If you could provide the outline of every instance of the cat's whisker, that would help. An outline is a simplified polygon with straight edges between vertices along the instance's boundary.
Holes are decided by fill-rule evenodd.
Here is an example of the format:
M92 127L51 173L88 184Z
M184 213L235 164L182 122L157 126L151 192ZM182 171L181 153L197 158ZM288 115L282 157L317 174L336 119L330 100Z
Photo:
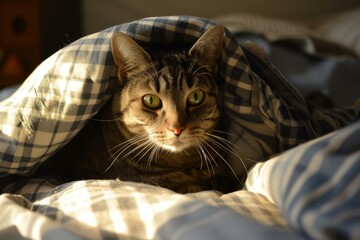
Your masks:
M208 135L209 137L208 141L212 142L214 144L224 150L230 153L240 159L247 173L247 169L244 163L242 162L244 161L233 148L234 148L237 150L239 150L236 145L232 143L228 140L218 136L211 134L206 133L207 137ZM255 162L247 158L244 160L248 161Z
M108 171L113 165L116 161L120 160L121 162L124 158L125 159L134 152L138 149L148 144L149 140L146 141L146 142L139 145L133 149L129 152L122 156L121 155L125 149L129 148L128 147L126 148L117 155L109 166L104 172ZM131 144L129 147L134 145L135 144ZM121 157L119 160L120 155Z
M207 134L208 136L216 138L216 140L209 138L208 141L212 143L222 149L226 151L227 151L232 154L237 158L238 158L243 166L246 173L247 174L248 174L248 170L246 164L245 164L243 159L234 151L232 150L231 146L229 146L226 142L227 140L215 135L209 134ZM226 144L227 146L226 148L222 143ZM246 160L248 160L247 158ZM221 142L218 142L219 141Z
M231 166L221 154L212 147L209 143L205 142L204 142L207 146L213 150L223 161L229 168L239 183L241 183L241 182L237 176L237 175L234 170Z
M208 174L210 177L210 170L208 162L208 157L205 151L204 150L203 146L200 144L199 145L200 147L204 157L204 161L206 166L207 172L208 170Z
M154 150L156 153L157 147L157 146L154 142L151 147L150 145L149 151L148 149L147 153L148 152L151 150L148 160L148 165L150 168L151 163L154 158L153 159Z
M115 159L119 157L122 153L131 147L138 144L139 143L143 141L145 141L149 140L145 137L137 137L124 142L116 146L107 152L109 152L117 148L119 149L117 150L112 154L111 155L109 159L110 159L114 158L115 154L117 157Z
M210 134L205 134L209 136L209 137L210 138L206 139L215 145L228 152L234 155L237 155L237 153L232 149L230 145L223 141L225 140L220 137ZM213 139L214 138L216 139ZM226 145L223 145L224 144Z
M208 175L211 176L210 170L212 170L212 171L214 175L214 168L212 164L211 159L210 160L209 156L212 157L211 155L205 147L203 146L201 142L198 142L198 145L200 149L203 154L204 158L204 161L206 165L208 171Z
M200 157L200 171L202 169L203 165L203 160L204 162L203 158L202 153L199 149L200 148L198 143L195 143L195 148L198 153Z
M205 163L208 169L209 169L209 165L208 162L210 162L209 155L208 157L209 152L204 150L206 150L206 148L200 143L198 144L202 147L201 148L204 158ZM209 173L210 175L210 172Z
M155 146L153 147L152 148L148 158L148 166L150 166L154 159L154 151L156 151L156 147Z
M125 142L129 143L129 145L125 146L122 147L113 154L110 156L109 160L113 158L114 159L109 166L105 169L104 173L108 171L119 158L125 150L126 150L140 142L144 140L146 140L146 142L139 145L123 156L122 156L120 160L121 160L127 157L139 148L143 146L149 142L149 139L145 138L143 138L139 140L135 139L131 139ZM121 144L119 145L124 145L122 144ZM116 157L113 156L117 155L116 156Z
M241 139L242 138L237 135L233 134L223 131L217 130L213 130L213 132L214 132L226 135L233 137L237 139ZM223 138L219 136L216 136L220 138L221 138L229 144L240 152L239 148L233 143L227 139ZM258 161L252 159L246 158L246 160L250 162L257 163ZM250 145L248 146L252 147L256 152L256 149Z
M227 132L215 129L211 131L214 132L215 132L228 135L228 136L239 137L237 135Z
M134 142L135 143L142 141L140 140L144 140L146 139L146 135L141 135L136 137L135 137L125 141L109 149L107 152L108 153L117 148L120 148L121 150L121 146ZM137 141L138 140L140 141Z
M243 158L242 158L236 153L237 152L233 150L232 151L233 147L237 150L239 150L235 144L228 140L219 136L207 133L205 134L210 137L209 140L210 141L214 144L215 144L225 150L232 154L237 158L238 158L243 166L246 173L247 174L248 174L248 170ZM224 147L221 147L222 143L228 145L226 146L232 150L230 150ZM254 161L253 161L248 158L246 158L245 161L256 162ZM211 137L217 139L217 141L216 141L213 139L211 139ZM220 141L221 142L216 142L218 141ZM218 144L220 145L217 145Z
M245 160L246 160L253 163L257 163L260 162L249 158L245 158Z
M215 175L215 171L213 163L217 166L215 167L219 167L218 163L216 161L213 156L205 146L205 151L209 154L207 155L211 157L207 158L209 159L209 162L213 175Z
M139 145L132 149L124 155L122 157L120 160L124 159L128 157L139 149L141 149L136 155L132 157L132 159L136 158L138 155L142 153L151 142L149 139L147 141Z
M142 159L146 153L146 150L151 143L151 142L148 141L136 147L129 152L120 159L120 160L125 159L131 155L131 154L136 153L135 155L130 157L131 158L127 160L134 162L135 160L135 164L138 164ZM145 152L141 157L137 158L138 156L144 152L145 150ZM137 152L140 148L141 150Z
M158 149L159 149L155 143L154 143L151 151L149 155L148 162L149 166L148 164L149 167L151 163L155 158L155 162L157 158L156 156L158 153Z
M211 160L210 164L211 162L211 166L213 162L216 166L216 167L220 167L219 166L214 157L210 152L209 149L205 148L205 152L206 150L209 156L210 156L209 160ZM204 142L207 146L209 144L205 142ZM210 149L215 150L213 148Z
M138 164L141 160L142 159L147 155L150 150L154 147L155 143L151 142L152 141L148 141L147 143L140 152L136 154L133 158L134 159L140 154L143 152L144 152L140 158L136 161L136 164Z
M213 137L219 140L228 146L229 148L239 150L237 151L241 152L237 145L236 145L232 142L227 139L214 134L206 133L207 136ZM229 136L233 136L239 138L239 137L233 134L222 131L217 130L213 130L213 132L216 132L229 135ZM250 159L251 158L245 158L244 160L255 163L259 162L258 161ZM232 153L238 157L238 158L242 158L236 153L237 152L233 150Z
M191 156L190 155L185 149L184 152L187 156Z

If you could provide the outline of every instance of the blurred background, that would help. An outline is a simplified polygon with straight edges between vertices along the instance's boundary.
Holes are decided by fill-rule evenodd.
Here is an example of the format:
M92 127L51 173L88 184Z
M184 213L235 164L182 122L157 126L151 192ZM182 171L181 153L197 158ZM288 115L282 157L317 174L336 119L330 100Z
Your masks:
M94 0L84 0L82 5L83 7L83 29L84 33L90 33L103 28L109 24L115 24L119 22L126 22L148 16L181 15L191 15L212 18L227 14L241 13L261 15L271 17L282 18L290 20L299 20L316 17L333 13L338 11L350 9L360 6L360 0L293 0L207 0L181 0L177 1L161 0L153 0L149 1L143 0L106 0L101 2Z
M249 1L241 0L220 0L216 1L184 0L177 1L161 0L105 0L101 1L95 0L63 0L59 1L49 0L0 0L0 88L21 82L28 76L39 63L64 46L85 35L98 31L116 24L127 22L141 18L151 16L178 15L194 15L209 18L213 18L229 14L239 13L254 14L268 17L272 17L294 21L302 21L319 17L337 12L355 8L360 6L360 0L292 0L253 0Z

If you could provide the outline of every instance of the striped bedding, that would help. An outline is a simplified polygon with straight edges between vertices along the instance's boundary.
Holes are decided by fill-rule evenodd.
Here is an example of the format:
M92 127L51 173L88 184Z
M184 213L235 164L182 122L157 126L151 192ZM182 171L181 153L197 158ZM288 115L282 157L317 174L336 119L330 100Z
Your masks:
M111 54L109 41L114 32L125 32L138 41L145 43L188 43L194 41L211 26L218 23L201 18L181 16L142 19L137 21L112 27L85 37L68 45L43 62L28 78L12 96L0 102L0 207L0 238L31 239L222 239L359 239L360 213L360 134L359 109L330 111L321 109L306 102L298 92L252 44L240 45L230 31L226 31L223 49L219 63L224 92L224 116L228 122L229 139L236 147L237 154L244 159L258 162L249 172L243 189L227 194L211 191L183 195L154 186L116 180L86 180L74 182L64 182L61 177L49 176L33 177L35 170L59 149L71 140L82 127L97 113L118 87L114 62ZM229 157L228 161L240 176L244 173L243 164L236 158Z

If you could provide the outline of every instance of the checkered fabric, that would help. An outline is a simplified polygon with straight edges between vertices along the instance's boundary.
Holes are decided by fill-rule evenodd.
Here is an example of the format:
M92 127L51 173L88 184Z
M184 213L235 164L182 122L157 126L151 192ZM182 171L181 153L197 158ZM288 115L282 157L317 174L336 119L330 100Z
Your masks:
M41 64L28 78L18 91L11 97L0 103L0 177L11 174L30 175L38 165L69 141L103 105L117 88L116 70L110 48L110 38L114 32L125 32L139 42L164 44L193 42L211 26L217 24L207 20L193 17L178 16L174 17L148 18L126 24L119 25L85 37L63 48ZM225 95L224 110L229 119L230 132L237 136L232 141L241 149L240 156L254 160L261 160L268 156L333 130L347 123L349 119L338 121L332 114L329 118L323 111L309 109L301 97L269 63L247 50L247 54L227 30L219 65ZM321 117L321 125L317 116Z
M357 121L349 126L289 150L266 162L257 164L251 171L246 183L246 189L223 195L213 191L209 191L183 195L158 187L139 183L123 182L116 180L91 180L72 182L54 187L51 183L44 181L38 191L44 194L32 203L19 195L0 194L0 237L4 226L17 226L21 235L34 239L44 239L48 237L62 239L215 239L266 239L270 238L281 239L359 239L360 169L360 122ZM30 183L19 191L30 194L34 190L31 186L39 186L39 180L33 179L34 185Z
M68 183L55 187L51 193L34 202L29 201L19 195L0 194L0 205L2 209L0 216L0 237L4 225L15 225L23 236L33 239L180 239L218 239L221 235L227 239L232 239L240 234L244 236L266 231L283 234L288 237L296 237L289 229L278 207L263 196L246 191L240 191L225 195L210 191L186 195L178 194L166 189L140 183L124 182L113 180L88 180ZM191 231L198 232L194 235L186 236ZM21 222L16 221L21 218Z

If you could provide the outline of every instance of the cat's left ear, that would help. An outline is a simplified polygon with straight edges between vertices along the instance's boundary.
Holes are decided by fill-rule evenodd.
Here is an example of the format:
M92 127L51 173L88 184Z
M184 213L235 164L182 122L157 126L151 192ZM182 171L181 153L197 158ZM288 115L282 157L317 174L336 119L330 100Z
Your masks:
M113 35L111 39L111 44L112 52L115 63L119 68L119 72L122 77L126 77L146 70L151 64L151 58L147 52L131 38L124 33L118 32Z
M210 70L216 71L217 67L217 61L220 55L222 49L224 36L224 27L220 26L213 26L202 35L190 49L189 54L192 57L196 57L199 64L206 67Z

